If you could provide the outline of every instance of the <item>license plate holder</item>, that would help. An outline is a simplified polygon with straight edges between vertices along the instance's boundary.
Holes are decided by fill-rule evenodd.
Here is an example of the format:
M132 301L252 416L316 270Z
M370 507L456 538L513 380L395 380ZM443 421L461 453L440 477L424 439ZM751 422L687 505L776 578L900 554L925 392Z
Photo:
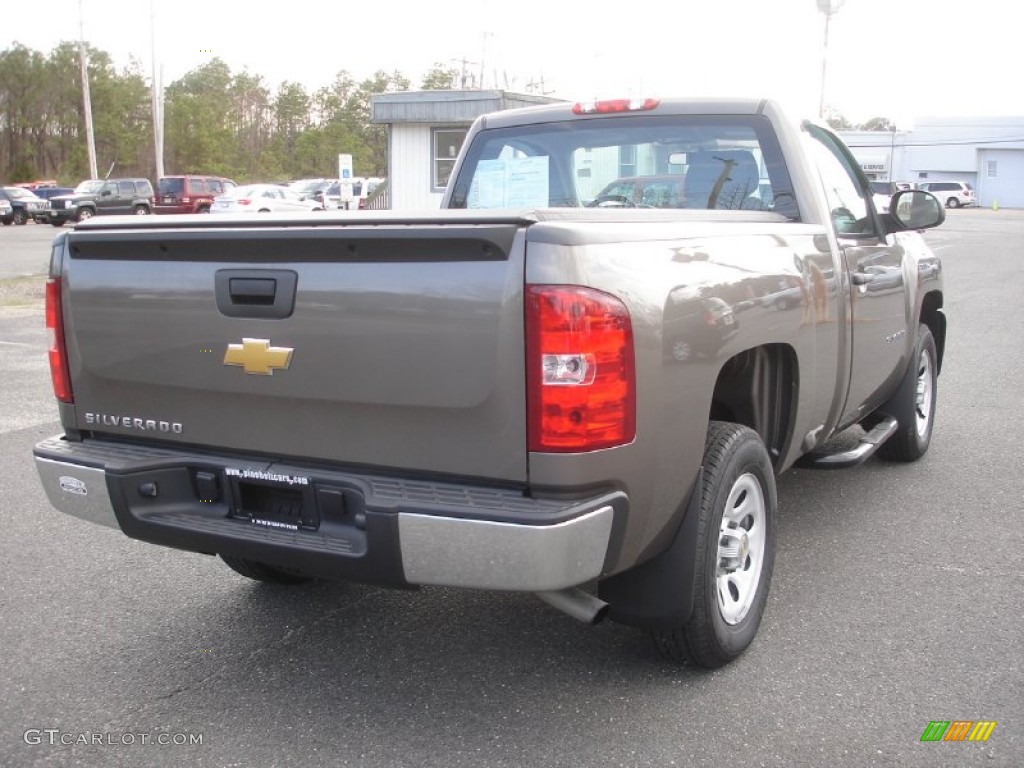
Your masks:
M287 531L318 531L320 521L315 499L310 488L260 480L244 480L233 478L232 487L232 517L247 520L254 526Z

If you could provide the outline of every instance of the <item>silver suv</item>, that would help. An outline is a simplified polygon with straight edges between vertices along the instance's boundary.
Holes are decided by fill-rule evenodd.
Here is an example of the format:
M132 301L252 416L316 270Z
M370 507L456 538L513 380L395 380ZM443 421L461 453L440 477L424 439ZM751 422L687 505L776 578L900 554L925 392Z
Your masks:
M920 182L917 188L930 192L943 202L947 208L955 208L976 205L976 200L973 188L970 183L954 181Z

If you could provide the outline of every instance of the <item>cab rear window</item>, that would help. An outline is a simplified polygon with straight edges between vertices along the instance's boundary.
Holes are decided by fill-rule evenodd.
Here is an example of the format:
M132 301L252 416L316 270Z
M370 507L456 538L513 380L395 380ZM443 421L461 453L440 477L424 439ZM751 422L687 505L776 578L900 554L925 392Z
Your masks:
M790 180L771 125L762 116L648 115L627 118L559 122L480 131L474 138L454 184L450 205L456 208L508 208L527 207L660 208L774 211L795 219L796 208Z

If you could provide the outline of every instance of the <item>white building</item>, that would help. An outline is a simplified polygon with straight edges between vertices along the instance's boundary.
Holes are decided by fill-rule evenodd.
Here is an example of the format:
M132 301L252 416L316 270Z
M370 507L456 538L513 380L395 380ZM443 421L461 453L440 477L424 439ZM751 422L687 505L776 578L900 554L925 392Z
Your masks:
M960 181L971 183L980 206L992 207L1024 208L1024 117L920 118L912 131L883 132L845 131L839 133L851 149L869 178L901 182Z
M372 122L387 124L389 137L388 176L390 208L398 210L435 209L439 207L450 172L471 124L476 117L489 112L548 103L559 100L541 96L501 91L432 90L428 91L387 93L371 96Z

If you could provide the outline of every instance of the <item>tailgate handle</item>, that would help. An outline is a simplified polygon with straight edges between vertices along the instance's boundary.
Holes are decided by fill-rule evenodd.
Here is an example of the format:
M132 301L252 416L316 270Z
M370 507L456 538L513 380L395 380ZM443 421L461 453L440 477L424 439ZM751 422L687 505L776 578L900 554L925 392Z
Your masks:
M276 288L276 281L272 278L229 278L229 293L233 304L268 305L273 305Z
M215 291L218 310L225 316L233 317L275 319L287 318L293 314L298 273L289 270L237 269L225 269L215 272Z

